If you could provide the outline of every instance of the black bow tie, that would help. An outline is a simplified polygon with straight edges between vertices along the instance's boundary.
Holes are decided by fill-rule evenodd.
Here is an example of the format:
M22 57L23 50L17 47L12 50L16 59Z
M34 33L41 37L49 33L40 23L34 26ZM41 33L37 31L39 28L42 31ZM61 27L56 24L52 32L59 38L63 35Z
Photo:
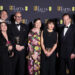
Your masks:
M20 26L20 24L16 24L16 26Z
M70 28L67 26L65 26L65 28Z

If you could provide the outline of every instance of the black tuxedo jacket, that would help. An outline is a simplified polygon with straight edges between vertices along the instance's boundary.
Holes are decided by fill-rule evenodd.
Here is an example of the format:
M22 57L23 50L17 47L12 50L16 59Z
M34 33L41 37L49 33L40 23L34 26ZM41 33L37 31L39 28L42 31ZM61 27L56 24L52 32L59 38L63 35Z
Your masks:
M15 46L17 44L16 39L16 37L19 37L19 45L25 46L25 49L27 47L27 43L28 33L28 27L24 24L20 23L20 27L21 25L20 30L20 32L17 28L17 25L14 23L12 23L9 28L11 32L11 33L13 36L14 42L15 40Z
M59 56L63 58L70 58L71 53L75 53L75 26L71 24L66 33L64 37L63 33L64 35L64 27L66 26L62 27L61 33L59 35L59 45L58 43L59 47L58 45L59 49L58 47L59 51Z

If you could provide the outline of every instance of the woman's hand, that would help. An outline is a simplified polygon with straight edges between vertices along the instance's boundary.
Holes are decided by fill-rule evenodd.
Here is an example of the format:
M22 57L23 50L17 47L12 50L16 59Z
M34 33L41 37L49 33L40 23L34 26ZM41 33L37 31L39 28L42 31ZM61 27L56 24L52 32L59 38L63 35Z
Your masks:
M13 53L9 56L12 57L14 56L14 52L11 52Z
M46 56L48 57L52 55L52 52L50 51L51 52L47 52Z
M37 52L33 54L32 57L34 60L37 60L38 56Z
M48 52L46 51L48 50L44 50L45 55L47 55Z
M11 44L9 47L8 45L8 50L12 50L13 48L13 46Z

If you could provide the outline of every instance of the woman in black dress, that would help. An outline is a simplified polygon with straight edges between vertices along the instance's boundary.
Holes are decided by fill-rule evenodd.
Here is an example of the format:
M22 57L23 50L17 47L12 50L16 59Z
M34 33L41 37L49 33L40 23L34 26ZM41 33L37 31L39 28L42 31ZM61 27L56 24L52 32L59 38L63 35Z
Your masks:
M0 75L12 75L12 66L11 68L12 65L10 61L10 58L14 56L13 49L12 43L13 45L11 37L7 30L8 28L7 29L7 24L4 22L3 21L0 25Z
M57 45L57 32L54 31L55 25L53 20L48 20L47 25L47 30L46 28L43 32L42 30L41 37L41 41L42 51L41 64L41 75L56 75L55 70L56 54L56 52L55 52Z

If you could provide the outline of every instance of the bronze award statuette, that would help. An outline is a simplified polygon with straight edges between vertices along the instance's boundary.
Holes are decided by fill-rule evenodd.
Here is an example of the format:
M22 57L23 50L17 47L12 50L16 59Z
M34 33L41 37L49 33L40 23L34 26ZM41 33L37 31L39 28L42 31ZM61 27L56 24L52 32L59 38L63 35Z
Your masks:
M19 44L20 40L20 39L17 35L16 39L16 43Z

